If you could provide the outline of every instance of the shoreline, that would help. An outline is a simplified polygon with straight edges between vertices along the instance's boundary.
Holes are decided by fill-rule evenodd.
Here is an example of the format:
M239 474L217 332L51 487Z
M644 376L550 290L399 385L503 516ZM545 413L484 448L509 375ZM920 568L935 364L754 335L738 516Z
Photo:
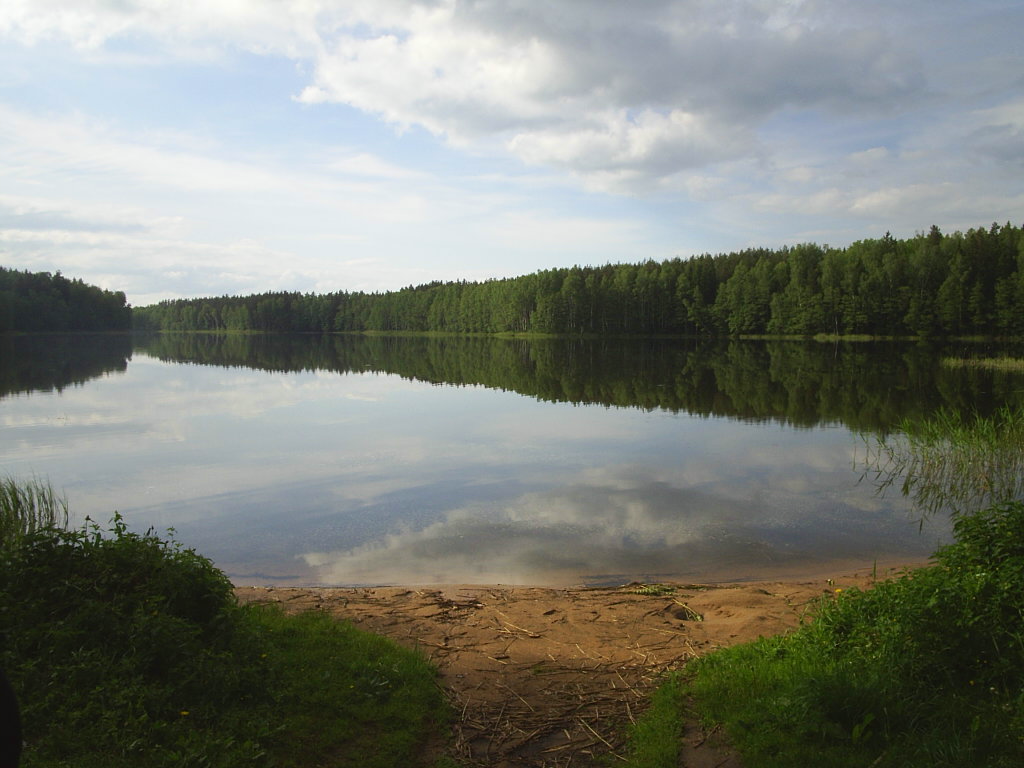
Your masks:
M601 755L617 754L625 739L625 724L634 721L663 675L710 651L794 630L811 615L817 602L850 587L865 588L927 563L862 563L856 568L818 570L800 577L722 582L666 582L587 587L557 587L498 585L446 585L343 587L237 587L235 591L240 603L276 604L289 613L317 609L424 652L434 664L458 719L453 725L453 750L469 763L499 767L559 765L597 760ZM740 765L716 740L690 733L694 750L713 757L712 765Z
M705 569L691 573L655 574L650 578L608 577L592 581L558 581L554 580L518 581L404 581L342 584L308 581L300 577L292 578L269 577L264 579L254 578L250 575L229 576L235 589L357 590L366 589L428 589L475 588L574 590L612 589L632 584L689 584L712 585L749 584L760 582L799 582L828 579L866 571L876 573L881 580L883 573L893 575L903 570L927 567L933 563L930 558L910 559L895 556L867 561L855 558L806 561L765 566L754 569L746 567L747 575L736 575L745 569Z

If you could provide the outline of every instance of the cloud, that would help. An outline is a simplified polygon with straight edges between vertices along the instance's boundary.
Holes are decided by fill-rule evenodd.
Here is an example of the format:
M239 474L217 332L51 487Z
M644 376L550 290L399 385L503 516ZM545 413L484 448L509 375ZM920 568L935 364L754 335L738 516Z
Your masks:
M559 214L548 210L535 185L507 182L499 173L486 178L448 179L343 145L328 145L315 152L284 147L251 152L183 132L134 134L118 126L76 115L61 120L0 104L0 139L7 150L0 158L0 173L7 183L0 199L0 258L30 270L61 271L128 294L132 304L143 305L169 297L288 290L328 292L339 290L377 290L437 279L485 279L509 273L464 259L459 248L508 254L520 261L523 273L550 265L553 252L575 260L635 247L641 223L620 215L593 217Z
M912 55L885 34L883 25L862 23L852 29L821 23L811 4L778 11L761 2L706 3L682 2L648 3L641 14L612 4L469 3L410 4L410 14L398 21L387 10L357 33L345 33L317 51L313 79L300 98L311 103L335 101L375 114L400 127L420 126L458 145L500 143L523 161L568 169L595 188L624 192L688 169L760 153L757 132L760 121L783 109L815 109L842 115L899 111L917 98L925 79Z
M145 231L149 226L160 225L155 221L146 222L137 210L126 209L112 209L99 205L89 205L74 201L21 197L0 194L0 239L31 239L38 233L51 231L72 232L115 232L124 233Z
M428 178L426 174L398 166L365 152L360 152L345 155L328 164L328 167L346 175L381 179L404 180L423 180Z
M218 293L244 287L219 280L207 264L221 248L294 265L298 281L266 265L253 268L262 289L286 285L302 290L395 288L419 281L507 276L559 264L632 260L822 239L835 245L888 230L905 237L936 223L947 231L1020 216L1024 58L1017 42L1024 7L992 0L964 3L797 0L648 0L640 5L597 0L267 0L155 3L142 0L10 0L0 5L0 40L7 74L0 97L0 166L6 195L43 201L28 212L2 218L8 258L40 260L31 233L52 232L66 252L73 233L122 237L128 253L145 254L179 241L184 260L197 253L195 287ZM130 95L145 88L177 98L183 115L133 113ZM137 212L89 221L83 209L58 204L72 198Z
M648 109L633 117L623 111L615 115L602 115L590 125L574 125L552 130L519 133L508 142L509 149L530 164L559 166L581 177L590 188L608 191L624 191L632 187L643 189L653 177L667 176L683 170L701 167L745 154L757 143L745 128L716 123L699 115L678 110L664 114Z
M783 109L814 109L841 114L889 112L905 108L924 88L924 76L914 56L878 20L809 2L779 4L753 0L726 2L683 0L645 3L642 11L615 3L455 2L403 2L346 3L297 1L288 3L116 4L15 4L0 17L0 30L26 41L57 37L92 50L114 40L146 36L160 40L168 49L204 41L295 58L311 65L311 81L297 96L306 103L340 102L377 116L401 129L419 126L459 146L504 147L525 161L563 167L603 188L614 188L616 178L629 188L637 178L658 179L685 169L758 153L758 121Z

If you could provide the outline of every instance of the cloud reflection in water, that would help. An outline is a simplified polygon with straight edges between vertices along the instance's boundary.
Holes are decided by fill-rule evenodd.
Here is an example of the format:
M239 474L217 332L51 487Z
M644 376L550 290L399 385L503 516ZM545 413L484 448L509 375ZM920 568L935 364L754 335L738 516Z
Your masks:
M68 493L74 511L104 522L118 508L135 529L175 527L179 540L210 557L239 583L322 583L326 584L476 582L575 584L650 578L738 578L817 560L921 559L931 552L941 529L921 535L899 499L878 499L852 468L856 439L844 429L800 429L655 411L557 404L481 387L436 386L385 374L286 373L168 364L136 354L124 375L63 392L3 400L0 420L15 441L0 445L0 470L43 473Z
M897 557L926 557L932 542L918 535L917 528L885 508L871 513L837 500L806 501L786 493L761 495L760 506L743 499L716 495L713 491L679 487L635 467L621 466L611 471L593 472L590 481L521 496L497 512L484 507L467 507L448 512L443 519L419 529L408 527L348 550L310 552L302 555L318 582L338 584L495 583L621 583L629 580L766 577L790 567L837 560Z

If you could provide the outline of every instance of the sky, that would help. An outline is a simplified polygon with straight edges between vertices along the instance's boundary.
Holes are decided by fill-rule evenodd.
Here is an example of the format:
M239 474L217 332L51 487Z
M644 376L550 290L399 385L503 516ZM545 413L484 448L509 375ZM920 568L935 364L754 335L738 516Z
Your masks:
M427 282L512 277L548 268L653 260L811 242L841 247L865 237L910 237L937 224L945 233L1024 218L1024 1L996 0L209 0L1 0L0 5L0 267L63 273L125 294L135 307L169 298L275 292L385 291Z

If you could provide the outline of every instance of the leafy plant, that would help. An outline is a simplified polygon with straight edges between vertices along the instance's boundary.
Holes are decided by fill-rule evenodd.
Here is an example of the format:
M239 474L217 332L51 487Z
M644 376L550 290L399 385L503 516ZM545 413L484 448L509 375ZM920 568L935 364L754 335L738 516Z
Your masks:
M20 699L27 744L25 766L141 767L202 766L374 766L413 765L422 745L447 712L434 679L434 671L421 655L322 614L289 617L271 609L238 606L229 580L208 559L174 541L129 531L123 519L116 514L108 531L90 522L82 531L35 526L0 548L0 661Z
M235 605L230 581L205 558L172 542L130 532L117 515L108 536L95 525L80 531L41 529L25 535L18 546L6 551L0 574L0 657L21 697L30 760L39 766L69 761L79 765L172 765L201 760L210 765L225 765L258 758L263 751L258 743L272 732L266 711L251 720L245 709L269 702L259 632ZM247 719L243 737L230 723Z
M838 767L850 765L902 766L1019 765L1024 758L1024 599L1024 503L1008 502L956 520L954 543L938 550L934 567L918 569L864 591L850 589L823 600L813 621L788 637L770 638L710 655L696 663L691 688L705 717L723 723L752 766L788 766L806 760Z

